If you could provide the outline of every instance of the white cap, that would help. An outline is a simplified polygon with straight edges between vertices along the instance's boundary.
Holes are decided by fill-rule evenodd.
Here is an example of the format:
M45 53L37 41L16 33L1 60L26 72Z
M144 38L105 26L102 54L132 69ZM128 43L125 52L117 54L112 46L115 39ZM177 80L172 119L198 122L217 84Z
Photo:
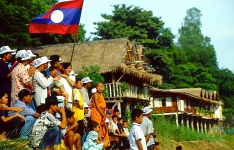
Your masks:
M91 91L92 94L97 92L97 89L95 88L94 87Z
M81 80L82 84L85 83L93 82L92 79L91 81L89 77L86 77Z
M84 103L84 108L89 108L90 106L86 103Z
M0 48L0 54L9 53L15 52L13 51L15 50L11 50L8 46L4 46Z
M41 60L44 62L42 63L47 63L51 61L52 60L49 60L46 56L42 56L44 57L41 57Z
M36 57L36 55L31 52L33 51L30 50L25 51L28 53L31 58Z
M40 58L38 58L33 62L33 66L36 67L36 68L45 63L46 62L42 62L44 61Z
M20 60L26 60L31 59L30 55L24 50L21 50L16 53L16 57L21 57L22 59Z
M61 58L59 58L59 63L63 63Z
M142 110L144 115L147 114L151 113L153 110L149 107L144 107Z

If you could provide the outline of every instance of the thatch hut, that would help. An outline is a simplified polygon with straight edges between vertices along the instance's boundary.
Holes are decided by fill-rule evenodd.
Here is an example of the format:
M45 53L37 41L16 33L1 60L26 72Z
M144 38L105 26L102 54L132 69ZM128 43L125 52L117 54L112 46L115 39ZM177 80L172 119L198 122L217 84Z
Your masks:
M152 69L150 69L147 65L144 54L144 48L142 45L138 45L133 41L131 42L127 39L124 38L122 39L104 40L75 44L74 52L72 56L73 43L67 44L62 44L47 46L43 46L35 48L36 49L32 51L44 56L48 57L52 55L56 54L60 55L63 61L68 61L70 62L72 57L72 60L73 70L77 73L82 70L83 65L84 66L88 67L92 65L96 65L100 66L100 73L104 74L115 73L119 72L121 77L121 73L130 77L133 77L137 79L147 83L155 81L159 84L163 83L162 82L162 76L160 75L149 73ZM117 76L114 78L116 79L119 77Z
M147 104L150 102L147 88L143 86L145 83L156 82L159 86L162 82L162 76L160 75L151 73L153 69L147 65L146 59L144 53L144 46L138 45L133 41L129 41L126 37L121 39L105 40L95 41L83 43L79 43L75 44L73 56L72 54L73 48L73 43L67 44L62 44L38 47L32 50L42 56L46 56L49 58L50 56L55 54L60 55L64 62L68 61L72 63L73 69L75 73L79 73L82 69L83 66L88 67L95 65L98 65L100 68L100 73L104 76L106 84L105 85L108 92L109 96L105 98L109 104L114 103L113 107L118 106L119 109L121 109L120 103L128 104L127 109L131 103L133 107L136 103ZM126 92L121 91L121 87L119 83L123 81L127 82L130 90ZM144 93L140 98L138 95L140 92Z

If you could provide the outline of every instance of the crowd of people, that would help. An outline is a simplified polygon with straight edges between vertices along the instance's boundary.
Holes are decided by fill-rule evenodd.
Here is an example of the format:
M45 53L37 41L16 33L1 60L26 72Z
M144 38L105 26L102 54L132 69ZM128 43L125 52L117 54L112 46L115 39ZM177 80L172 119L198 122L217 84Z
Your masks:
M152 110L150 107L146 107L141 110L136 108L132 110L131 118L132 117L133 122L130 132L128 129L128 122L120 117L120 111L116 108L107 108L102 92L104 87L102 82L97 83L96 87L92 89L91 96L88 91L91 87L92 81L88 76L81 79L73 72L71 62L63 62L59 55L52 55L49 59L45 56L40 56L34 53L30 50L12 50L7 46L3 46L0 50L0 117L0 142L13 138L19 138L31 141L32 146L48 150L52 149L63 150L69 149L84 150L121 149L126 150L131 149L138 150L158 150L159 143L154 141L155 133L152 122L149 118Z

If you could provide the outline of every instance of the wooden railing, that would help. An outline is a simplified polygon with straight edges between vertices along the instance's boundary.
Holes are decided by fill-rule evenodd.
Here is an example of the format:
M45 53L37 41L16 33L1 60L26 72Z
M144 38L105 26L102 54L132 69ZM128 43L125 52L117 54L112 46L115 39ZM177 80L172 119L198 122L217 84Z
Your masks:
M106 95L108 95L107 98L110 97L108 98L117 97L127 97L134 98L145 99L149 99L149 93L147 89L144 89L144 94L139 95L138 91L139 91L137 86L129 85L130 89L131 90L125 91L121 91L120 83L106 83L105 85L104 83L105 89L106 93L107 91Z

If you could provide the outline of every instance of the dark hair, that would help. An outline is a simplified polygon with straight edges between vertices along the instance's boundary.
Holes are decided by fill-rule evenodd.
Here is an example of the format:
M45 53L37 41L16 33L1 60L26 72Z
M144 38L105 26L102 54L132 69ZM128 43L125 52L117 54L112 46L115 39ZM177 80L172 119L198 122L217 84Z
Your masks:
M178 146L177 145L176 150L182 150L182 146Z
M7 95L7 92L3 90L0 90L0 100L6 93Z
M58 55L51 55L49 59L51 60L50 64L52 65L50 66L54 66L56 62L60 62L59 61L60 56Z
M49 68L49 72L56 70L57 70L57 67L53 66L50 66Z
M136 117L140 117L143 113L144 112L140 109L136 108L135 107L132 111L131 117L134 122Z
M65 109L66 117L66 118L70 118L74 116L74 112L73 112L69 109Z
M127 123L127 121L123 121L123 125L125 123Z
M119 109L115 108L113 112L116 113L114 112L119 112Z
M117 118L118 118L118 117L114 115L113 117L112 115L112 119Z
M118 121L123 120L123 119L124 118L120 117L119 116Z
M155 146L156 146L160 144L159 142L155 142Z
M93 128L97 127L99 125L98 122L91 120L89 122L89 127L90 131L94 129Z
M76 80L75 84L76 84L80 81L82 80L80 78L76 78Z
M71 63L69 62L63 62L62 66L63 64L63 69L67 69L70 65L71 67Z

